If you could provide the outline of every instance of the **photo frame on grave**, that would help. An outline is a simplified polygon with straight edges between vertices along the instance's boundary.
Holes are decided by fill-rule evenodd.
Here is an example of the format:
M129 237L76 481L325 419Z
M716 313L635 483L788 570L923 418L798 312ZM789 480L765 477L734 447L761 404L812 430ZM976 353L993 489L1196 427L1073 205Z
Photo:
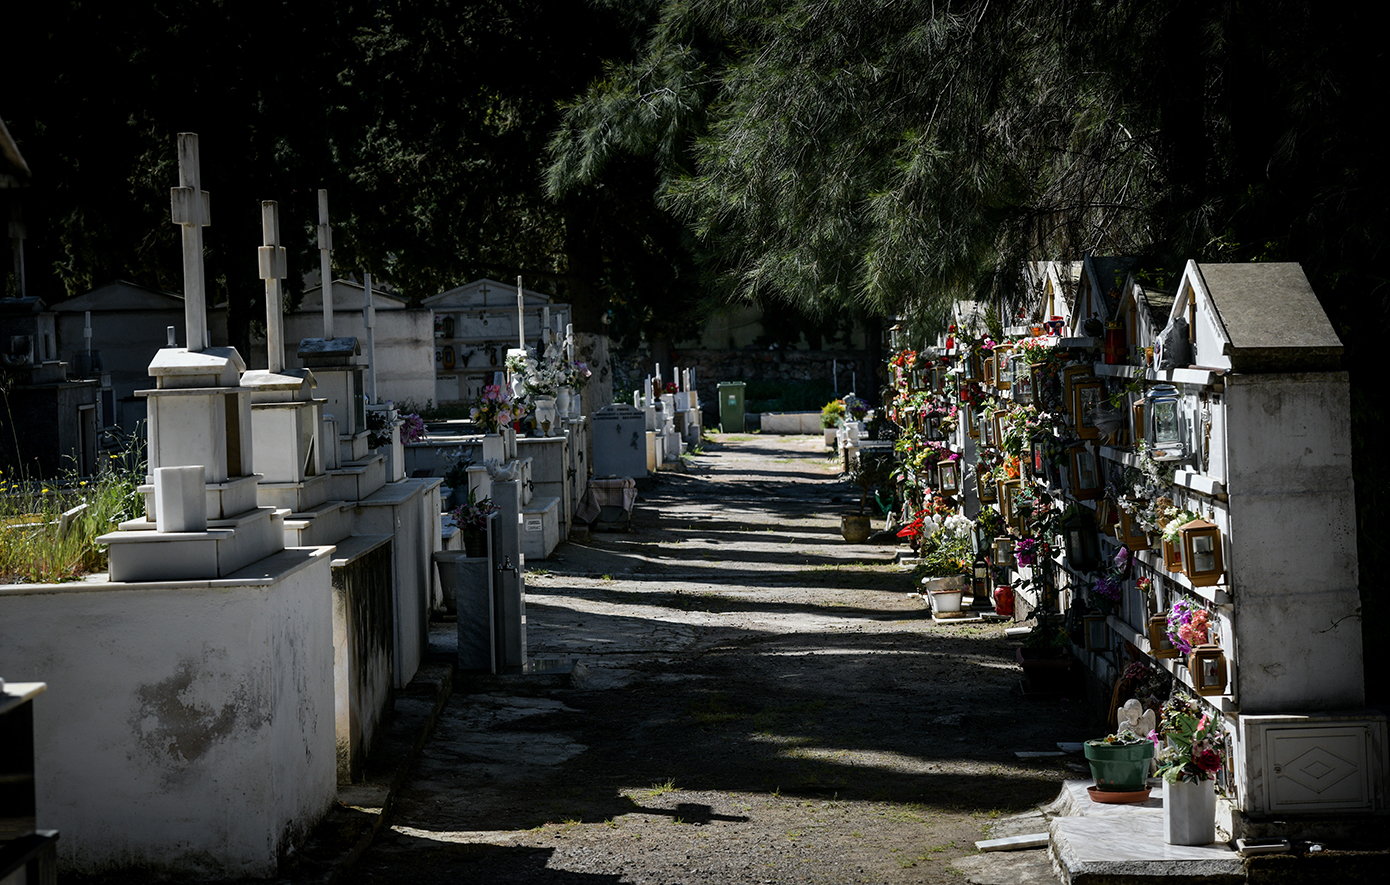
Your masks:
M1068 459L1070 468L1071 496L1078 500L1093 500L1102 496L1104 483L1099 460L1089 446L1077 445L1068 448Z
M1093 412L1105 399L1104 384L1098 379L1077 381L1073 386L1073 426L1076 437L1082 439L1097 439L1100 435L1099 429L1096 425Z

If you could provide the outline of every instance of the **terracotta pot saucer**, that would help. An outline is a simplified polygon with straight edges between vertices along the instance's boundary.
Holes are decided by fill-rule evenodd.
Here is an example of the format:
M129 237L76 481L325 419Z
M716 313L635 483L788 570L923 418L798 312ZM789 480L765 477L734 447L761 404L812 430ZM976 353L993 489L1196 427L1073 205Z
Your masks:
M1093 785L1086 789L1092 801L1107 804L1122 804L1141 803L1148 800L1151 790L1147 788L1137 791L1112 792L1100 790L1097 786Z

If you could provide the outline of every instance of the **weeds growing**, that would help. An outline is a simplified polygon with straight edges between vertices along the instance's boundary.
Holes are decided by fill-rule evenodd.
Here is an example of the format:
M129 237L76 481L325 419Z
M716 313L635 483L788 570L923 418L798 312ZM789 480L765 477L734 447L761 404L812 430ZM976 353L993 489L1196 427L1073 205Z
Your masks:
M102 454L103 463L96 476L84 478L72 467L59 479L38 481L0 471L0 583L61 583L106 570L106 548L96 542L96 537L114 530L119 522L143 514L143 502L138 488L146 476L141 441L136 439L122 452Z

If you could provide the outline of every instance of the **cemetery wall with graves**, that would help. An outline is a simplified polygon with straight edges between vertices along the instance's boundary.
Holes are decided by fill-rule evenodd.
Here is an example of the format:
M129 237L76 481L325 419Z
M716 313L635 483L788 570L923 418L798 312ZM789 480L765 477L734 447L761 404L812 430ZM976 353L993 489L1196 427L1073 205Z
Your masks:
M972 523L977 598L1003 593L1016 620L1034 625L1019 659L1056 658L1059 635L1072 667L1090 674L1106 707L1167 679L1222 724L1230 743L1222 777L1228 831L1246 837L1297 831L1297 821L1385 813L1387 765L1386 718L1365 704L1346 372L1340 366L1341 346L1298 264L1188 264L1162 288L1133 263L1090 257L1074 266L1044 264L1030 268L1037 299L1002 337L986 333L982 306L961 304L950 332L934 342L914 344L897 328L890 365L896 390L887 412L899 428L898 452L909 473L901 519L929 527L918 543L929 548L932 528L953 513ZM1040 681L1056 668L1025 677L1024 689L1074 691L1076 685Z

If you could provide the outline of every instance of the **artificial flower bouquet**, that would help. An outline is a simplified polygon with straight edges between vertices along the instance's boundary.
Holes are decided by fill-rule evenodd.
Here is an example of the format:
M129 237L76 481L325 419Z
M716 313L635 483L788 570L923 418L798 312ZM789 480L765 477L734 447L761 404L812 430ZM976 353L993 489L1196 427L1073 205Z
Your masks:
M486 433L499 433L503 429L524 418L527 413L525 405L520 402L512 401L510 392L497 385L487 385L470 410L470 418L482 427Z
M476 499L476 490L469 489L468 503L451 511L455 523L461 530L469 532L481 531L486 528L488 519L500 512L490 497L480 500Z
M1203 607L1186 599L1180 599L1172 605L1168 613L1166 631L1170 641L1184 656L1190 654L1194 647L1211 642L1210 613Z
M1153 738L1158 748L1158 774L1169 783L1184 781L1198 782L1214 779L1221 769L1223 752L1227 746L1227 736L1218 723L1212 720L1195 699L1176 692L1163 706L1160 722Z

